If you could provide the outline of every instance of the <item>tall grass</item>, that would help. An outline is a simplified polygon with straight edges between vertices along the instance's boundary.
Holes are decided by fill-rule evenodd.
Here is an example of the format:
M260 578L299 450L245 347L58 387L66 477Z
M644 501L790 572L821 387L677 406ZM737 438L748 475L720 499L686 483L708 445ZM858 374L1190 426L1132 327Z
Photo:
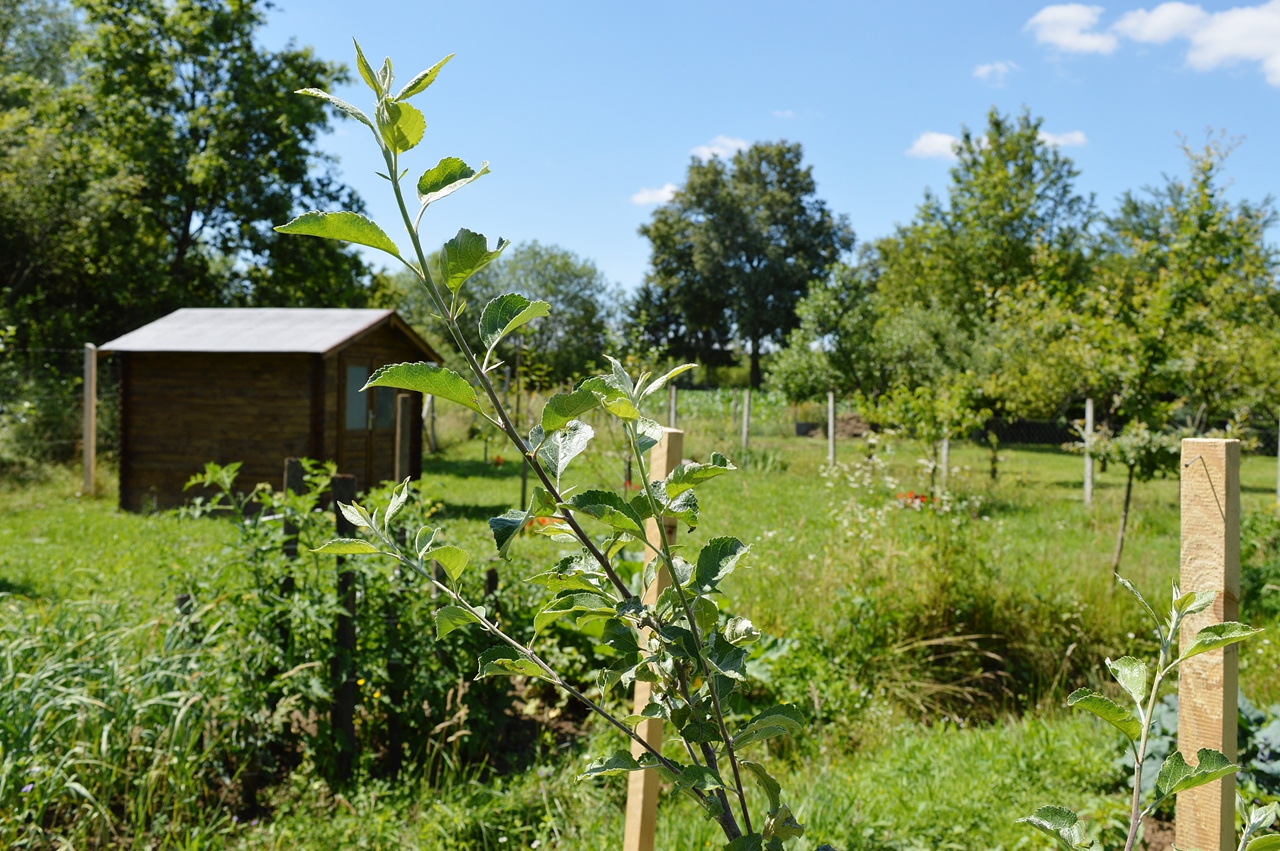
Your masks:
M0 599L0 846L18 848L76 847L80 848L189 845L201 834L215 835L227 829L231 814L221 806L233 779L224 773L223 747L236 719L225 714L214 655L215 628L198 637L189 632L186 618L147 616L126 602L65 602L43 604L6 595Z

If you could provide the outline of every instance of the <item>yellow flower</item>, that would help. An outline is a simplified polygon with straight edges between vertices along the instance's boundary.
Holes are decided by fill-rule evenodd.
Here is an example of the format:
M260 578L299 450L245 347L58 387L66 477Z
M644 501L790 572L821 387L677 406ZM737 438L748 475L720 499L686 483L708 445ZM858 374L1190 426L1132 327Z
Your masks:
M376 699L380 698L381 694L380 690L375 690L373 694L373 697L376 701Z
M364 678L360 678L356 681L358 686L363 686L366 682Z

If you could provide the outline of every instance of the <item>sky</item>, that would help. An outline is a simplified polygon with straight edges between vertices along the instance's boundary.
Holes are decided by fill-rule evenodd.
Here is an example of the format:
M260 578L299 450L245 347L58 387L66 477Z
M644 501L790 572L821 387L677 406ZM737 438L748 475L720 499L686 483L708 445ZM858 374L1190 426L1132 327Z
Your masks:
M637 229L685 178L691 158L730 154L752 142L799 141L829 210L847 216L861 243L886 235L911 219L927 188L945 194L952 162L950 142L965 127L981 132L989 109L1042 116L1044 137L1072 158L1081 173L1076 186L1106 212L1120 196L1186 173L1183 143L1199 148L1221 134L1236 144L1224 171L1232 201L1280 195L1280 3L1118 3L1099 5L983 0L864 2L633 0L444 3L377 0L277 0L260 41L273 49L293 41L354 69L354 37L375 66L390 55L400 85L449 53L456 54L430 89L412 101L427 115L424 143L401 159L410 182L445 155L490 164L492 173L429 208L420 229L427 247L439 246L463 226L497 239L558 245L594 262L609 280L630 291L644 280L650 248ZM362 195L372 216L403 246L404 232L370 131L350 120L337 120L319 147L337 159L339 176ZM356 79L333 93L371 112L372 94ZM369 260L383 266L386 256L369 251Z

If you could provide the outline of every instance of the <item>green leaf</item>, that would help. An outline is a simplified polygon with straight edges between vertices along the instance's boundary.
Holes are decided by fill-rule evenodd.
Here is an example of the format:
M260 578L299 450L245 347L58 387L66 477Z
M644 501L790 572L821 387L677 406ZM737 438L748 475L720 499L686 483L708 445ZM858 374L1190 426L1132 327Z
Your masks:
M314 88L304 88L295 91L295 93L318 98L325 100L338 109L374 130L373 121L361 110L357 107L320 89Z
M566 426L578 416L599 406L600 402L597 396L589 390L578 389L570 393L557 393L547 400L542 413L541 426L544 434L549 435Z
M770 810L776 810L780 805L781 788L779 783L771 776L761 764L749 761L740 761L739 765L752 773L759 784L768 797Z
M1102 695L1082 687L1068 696L1068 706L1077 706L1088 711L1111 724L1135 742L1141 735L1141 722L1129 712Z
M628 395L630 391L621 386L616 376L597 376L586 379L579 385L579 390L588 390L596 394L604 408L619 418L627 422L638 419L641 414L631 401Z
M1084 825L1075 813L1065 808L1056 806L1044 806L1037 809L1034 814L1017 820L1020 823L1026 823L1059 841L1068 849L1073 849L1086 844L1087 840Z
M1161 627L1161 622L1159 618L1140 592L1130 581L1116 573L1114 575L1117 581L1133 595L1141 604L1150 616L1154 622L1158 632Z
M511 509L497 517L490 518L488 523L494 536L496 546L501 557L506 558L509 548L517 533L528 523L530 516L528 512L517 509Z
M535 486L533 490L529 509L531 517L552 517L558 512L558 505L550 493L540 486Z
M505 645L498 645L484 652L478 659L479 670L475 680L488 676L522 676L545 677L545 672L536 664L513 648Z
M696 368L696 364L688 363L674 368L663 376L657 379L646 387L641 394L641 399L646 398L659 390L671 380L683 373Z
M530 433L530 445L541 446L537 453L542 462L553 475L558 486L564 471L572 460L584 451L589 442L594 436L594 430L588 425L577 420L570 420L547 437L544 426L540 425L534 427ZM544 422L546 418L546 411L544 407Z
M473 623L478 623L479 619L474 612L456 605L446 605L434 613L437 627L436 638L441 639L451 632Z
M437 165L423 173L417 183L417 193L419 202L424 207L453 193L490 172L488 162L483 162L479 171L474 170L461 159L454 157L447 157L440 160Z
M358 528L372 528L372 520L366 511L357 504L347 504L339 502L338 505L339 510L345 519Z
M757 833L751 833L742 835L723 846L723 851L764 851L763 838L761 834Z
M440 268L446 285L450 291L456 293L467 280L500 256L502 252L509 244L508 240L499 239L495 250L490 250L485 236L463 228L440 249Z
M425 130L425 118L419 109L409 104L390 101L383 101L377 111L378 127L387 146L396 152L403 153L417 146L422 140Z
M579 781L592 777L612 776L634 771L642 770L647 767L642 765L627 751L623 750L618 750L607 756L596 760L590 763L582 773L575 778Z
M703 482L737 469L725 456L717 452L713 452L707 464L692 462L679 464L663 482L668 496L673 498Z
M383 518L384 530L389 530L391 522L399 513L407 503L409 497L411 492L408 478L394 489L392 499L387 508Z
M787 806L783 805L767 815L762 833L765 840L771 840L776 838L783 841L804 836L804 826L798 823Z
M431 67L412 78L400 91L395 97L395 101L401 101L420 93L430 86L435 80L443 66L451 60L455 54L449 54Z
M644 453L658 444L664 436L664 428L656 422L640 415L635 421L637 444L640 454Z
M1134 701L1137 706L1142 706L1147 696L1148 670L1144 663L1131 656L1125 656L1113 661L1109 658L1105 660L1107 667L1124 690Z
M534 624L535 635L541 633L546 626L567 615L574 613L585 613L608 617L614 614L614 601L598 593L590 592L569 592L551 600L535 615Z
M464 571L469 562L469 553L455 546L447 545L428 550L424 555L437 561L453 581L457 581Z
M1246 847L1246 851L1280 851L1280 834L1272 834L1250 840Z
M710 540L699 553L692 581L694 590L703 593L714 590L719 583L733 571L737 563L750 548L737 539L732 537L718 537Z
M1174 610L1185 617L1198 613L1208 608L1213 602L1216 596L1216 592L1208 591L1206 592L1188 592L1177 597L1173 603Z
M1236 622L1225 622L1204 627L1197 633L1194 639L1183 652L1178 662L1180 662L1209 651L1237 643L1263 630L1246 626Z
M383 93L374 71L368 62L358 42L353 38L355 46L358 70L360 75L376 96L381 96Z
M804 727L807 721L800 710L793 704L784 704L764 710L737 731L733 738L735 747L784 735L796 736Z
M452 370L419 362L387 365L376 370L362 389L379 386L410 390L456 402L478 413L482 413L474 387L460 375Z
M725 627L724 633L726 640L733 644L741 646L753 643L761 637L761 633L756 629L750 620L736 616L730 618Z
M338 538L325 543L321 547L310 550L314 553L339 555L372 554L381 552L376 546L364 539Z
M523 296L515 293L508 293L496 297L487 304L478 323L481 340L487 350L491 350L510 332L536 318L548 316L550 312L550 304L545 301L531 301Z
M724 780L713 770L704 766L690 765L682 767L679 775L675 779L674 784L677 790L696 789L705 792L726 788Z
M384 251L398 258L400 254L396 245L375 222L360 214L348 211L328 213L312 211L303 214L283 225L275 226L274 231L287 234L306 235L355 243Z
M643 522L632 507L616 494L601 490L590 490L574 495L568 503L573 509L603 522L615 529L639 537L643 536Z
M1176 751L1167 758L1161 768L1156 781L1156 790L1160 799L1213 782L1237 771L1238 767L1230 762L1222 753L1212 749L1202 748L1197 751L1198 764L1193 768L1187 764L1180 751Z

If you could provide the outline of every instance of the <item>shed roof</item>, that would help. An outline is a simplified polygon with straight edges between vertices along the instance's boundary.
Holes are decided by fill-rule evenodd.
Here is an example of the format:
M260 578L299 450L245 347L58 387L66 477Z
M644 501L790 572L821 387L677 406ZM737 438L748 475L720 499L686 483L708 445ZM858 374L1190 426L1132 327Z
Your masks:
M394 316L394 311L386 309L286 308L183 308L98 347L104 352L312 353L327 354L355 337ZM403 322L397 322L425 352L431 350Z

